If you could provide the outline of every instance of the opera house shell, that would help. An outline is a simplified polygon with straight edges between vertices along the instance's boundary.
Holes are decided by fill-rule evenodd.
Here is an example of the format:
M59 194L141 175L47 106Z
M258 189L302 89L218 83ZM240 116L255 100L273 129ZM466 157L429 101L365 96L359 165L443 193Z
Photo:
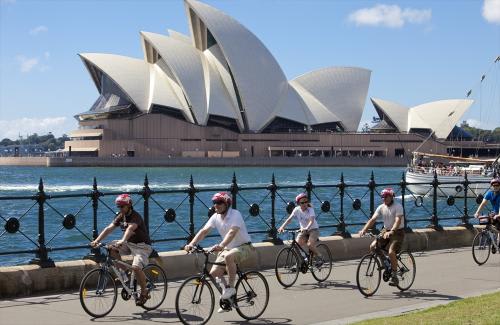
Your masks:
M320 156L391 157L397 154L398 143L384 143L384 135L372 140L372 135L356 133L362 116L369 86L371 71L363 68L349 67L329 67L306 73L289 81L273 55L255 35L230 16L204 3L194 0L184 0L185 7L191 36L170 30L167 35L148 32L139 32L144 55L141 59L112 54L90 53L79 54L99 92L99 97L90 109L76 115L80 128L70 133L71 140L65 143L65 151L74 156L167 158L174 157L289 157ZM413 114L409 120L417 126L418 114ZM390 116L399 122L396 110ZM406 128L403 122L397 125Z

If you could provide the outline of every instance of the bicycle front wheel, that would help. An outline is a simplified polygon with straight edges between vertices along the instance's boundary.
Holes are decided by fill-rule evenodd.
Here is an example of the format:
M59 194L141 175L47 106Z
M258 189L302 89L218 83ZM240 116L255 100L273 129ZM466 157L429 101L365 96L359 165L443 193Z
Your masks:
M215 301L214 293L212 288L208 281L198 276L192 276L184 281L179 288L176 297L175 303L176 313L178 317L183 324L206 324L212 315L214 309Z
M328 279L331 273L332 269L332 256L330 250L327 245L323 244L318 244L316 247L321 256L314 256L313 258L311 271L313 276L318 282L322 282Z
M398 272L397 270L398 282L397 287L402 291L408 290L412 285L414 281L416 273L416 265L415 260L410 251L404 251L399 254L397 258L398 262Z
M491 249L491 245L492 245L490 237L487 231L481 231L474 237L472 247L472 255L475 262L479 265L485 264L490 255Z
M150 298L141 307L147 310L152 310L158 308L163 302L166 296L168 287L167 282L166 274L161 267L155 264L149 264L142 270L145 274L146 278L146 285L149 291Z
M236 303L237 305L236 310L239 315L245 319L248 320L256 319L263 314L267 307L269 299L269 289L268 284L264 276L260 273L256 271L249 271L244 273L242 277L238 280L235 288L236 290Z
M86 313L93 317L97 318L105 316L114 308L117 298L117 289L116 284L112 276L109 272L99 268L100 269L95 269L87 273L82 280L79 291L79 298L82 306Z
M377 291L380 284L381 278L381 269L379 259L373 254L368 254L363 256L358 266L357 270L356 279L358 288L361 293L365 296L371 296Z
M276 259L275 268L275 273L278 281L282 286L286 288L292 286L296 281L298 277L299 269L299 258L296 253L295 250L290 247L284 247L278 254Z

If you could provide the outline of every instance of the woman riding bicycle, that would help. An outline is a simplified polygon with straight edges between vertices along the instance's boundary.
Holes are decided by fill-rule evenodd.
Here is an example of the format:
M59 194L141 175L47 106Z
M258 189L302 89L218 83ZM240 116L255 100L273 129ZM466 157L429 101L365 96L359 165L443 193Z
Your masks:
M110 253L112 257L121 260L121 255L133 255L132 268L134 272L141 289L141 294L137 301L137 305L143 305L150 298L148 290L146 287L146 278L142 269L148 264L148 260L152 250L150 238L144 222L140 214L133 210L131 197L127 194L121 194L115 199L115 203L120 211L116 217L91 244L92 247L97 247L99 243L118 227L120 227L124 233L122 239L111 242L111 248Z
M297 241L300 246L304 247L306 243L310 251L316 256L321 257L321 253L315 248L319 237L319 227L316 221L316 216L314 210L309 202L308 197L306 193L301 193L296 196L295 200L298 205L293 211L278 230L278 233L284 232L285 228L291 221L294 217L298 220L300 227L300 232L297 237Z
M478 218L481 211L488 202L491 202L493 208L494 214L492 218L493 223L496 228L500 230L500 215L499 211L500 205L500 178L493 178L490 182L492 189L486 193L483 200L479 206L475 214L474 213L475 218Z
M383 216L384 228L381 233L381 238L378 239L378 242L382 248L389 245L388 253L391 263L392 273L389 285L394 286L398 286L397 269L397 253L401 248L404 238L404 215L402 205L394 201L395 192L390 188L386 188L381 193L384 203L379 206L358 235L363 236L372 226L376 221L379 216ZM374 240L370 246L370 250L376 249L377 240Z

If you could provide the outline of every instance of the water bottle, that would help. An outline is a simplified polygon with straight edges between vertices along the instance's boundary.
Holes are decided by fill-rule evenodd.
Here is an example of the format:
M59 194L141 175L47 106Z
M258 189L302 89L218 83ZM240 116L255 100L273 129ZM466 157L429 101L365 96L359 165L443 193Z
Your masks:
M385 258L384 261L384 265L387 270L391 270L391 264L388 258Z

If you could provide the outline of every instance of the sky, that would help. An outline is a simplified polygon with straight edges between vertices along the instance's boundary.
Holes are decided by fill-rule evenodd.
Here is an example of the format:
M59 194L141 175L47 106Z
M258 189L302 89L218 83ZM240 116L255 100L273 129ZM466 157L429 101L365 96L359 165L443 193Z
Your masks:
M377 115L369 99L373 97L393 101L408 107L443 99L462 99L472 89L470 97L476 101L462 119L477 127L492 129L500 126L500 62L494 65L495 58L500 55L500 0L365 1L357 0L204 0L210 5L233 17L258 37L274 56L289 80L313 70L331 66L350 66L366 68L372 71L370 86L360 127ZM139 32L144 31L167 34L168 28L189 35L183 0L0 0L0 139L7 137L13 139L33 133L45 134L50 131L59 136L78 127L74 116L89 109L98 96L98 92L78 54L88 52L110 53L143 58Z

